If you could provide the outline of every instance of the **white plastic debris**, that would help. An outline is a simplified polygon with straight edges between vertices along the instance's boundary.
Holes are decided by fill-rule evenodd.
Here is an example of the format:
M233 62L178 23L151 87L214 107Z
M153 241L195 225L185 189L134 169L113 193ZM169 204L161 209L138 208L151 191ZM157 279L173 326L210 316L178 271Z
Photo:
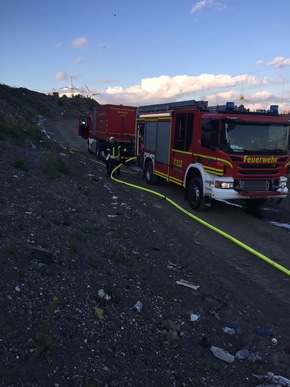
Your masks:
M236 333L235 330L235 329L227 327L223 327L225 328L222 328L224 333L231 335L234 335Z
M278 343L277 339L275 337L273 338L272 338L271 342L273 346L276 346Z
M194 322L198 320L199 320L200 316L200 315L193 313L191 313L190 316L190 321Z
M216 357L219 359L224 361L228 363L233 363L235 359L235 357L228 352L223 349L213 346L211 346L210 350L214 355Z
M140 312L143 306L142 302L141 301L137 301L133 308L138 312Z
M108 295L104 290L105 289L101 289L98 291L98 295L99 297L104 299L108 301L111 300L111 296Z
M235 354L235 358L238 360L245 360L249 358L250 354L250 352L246 349L242 349L240 350Z
M19 286L16 286L15 289L17 292L20 292L21 290Z
M272 385L277 385L285 387L290 387L290 380L282 376L276 375L275 375L271 372L267 372L267 375L259 376L261 375L253 375L256 377L260 380L265 380L268 382L270 382L274 384Z
M176 281L176 284L191 288L191 289L196 290L201 286L197 285L194 285L191 283L185 280L181 280L183 279Z

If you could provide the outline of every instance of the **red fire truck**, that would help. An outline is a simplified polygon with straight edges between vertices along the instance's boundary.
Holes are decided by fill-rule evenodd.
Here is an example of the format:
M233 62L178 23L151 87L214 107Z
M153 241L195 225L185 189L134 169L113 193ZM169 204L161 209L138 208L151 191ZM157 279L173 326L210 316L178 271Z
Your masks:
M91 153L96 153L97 157L100 157L101 149L107 138L111 137L115 137L116 141L121 145L121 153L126 147L126 156L132 156L135 152L135 138L136 116L136 107L125 106L121 105L99 105L93 110L92 115L80 116L78 124L78 135L88 141L88 151Z
M211 206L212 200L244 200L249 208L255 208L263 205L268 198L278 202L287 196L288 190L286 186L290 167L289 140L289 129L290 121L289 117L278 115L278 105L272 105L269 111L251 112L242 105L238 107L231 102L222 107L208 107L207 101L191 101L144 106L138 107L137 118L137 152L140 158L144 173L148 184L157 184L161 178L185 188L185 192L191 206L195 210L201 210Z

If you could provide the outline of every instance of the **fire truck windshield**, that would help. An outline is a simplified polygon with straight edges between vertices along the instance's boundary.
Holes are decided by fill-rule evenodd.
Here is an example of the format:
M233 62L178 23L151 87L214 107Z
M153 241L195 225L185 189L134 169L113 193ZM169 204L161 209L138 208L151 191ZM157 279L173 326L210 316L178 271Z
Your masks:
M220 148L227 153L265 154L288 154L289 126L276 124L257 123L245 123L229 121L224 121L222 127Z

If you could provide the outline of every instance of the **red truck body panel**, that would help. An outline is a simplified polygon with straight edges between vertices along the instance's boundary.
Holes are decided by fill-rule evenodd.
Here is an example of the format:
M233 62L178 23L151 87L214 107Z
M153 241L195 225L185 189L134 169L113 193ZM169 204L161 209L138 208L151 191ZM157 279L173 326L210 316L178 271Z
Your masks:
M121 143L130 141L129 138L134 142L135 138L136 112L137 108L135 107L119 105L111 105L101 105L95 108L91 116L81 116L79 120L79 125L78 132L80 136L86 139L88 138L92 138L100 140L106 140L107 137L115 137L116 140Z

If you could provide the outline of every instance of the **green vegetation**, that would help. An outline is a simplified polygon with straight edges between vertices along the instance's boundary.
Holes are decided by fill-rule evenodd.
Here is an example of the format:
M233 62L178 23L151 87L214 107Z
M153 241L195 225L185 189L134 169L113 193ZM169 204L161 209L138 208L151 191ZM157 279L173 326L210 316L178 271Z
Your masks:
M53 180L57 178L59 174L60 173L65 174L69 174L70 170L69 166L63 158L57 155L53 154L51 155L45 161L44 159L44 164L42 169L48 178L48 179Z
M14 164L14 166L15 168L23 171L27 171L28 170L25 164L25 161L21 159L17 159Z
M37 141L42 140L42 135L41 128L32 121L34 120L30 117L9 117L0 112L0 140L6 137L12 138L17 145L23 146L26 140Z
M58 297L55 296L48 310L47 315L42 327L41 334L37 335L35 339L28 342L27 346L34 349L34 350L30 358L35 359L42 355L43 355L48 363L52 362L51 361L51 351L53 347L52 336L52 330L54 322L54 315L58 305Z

